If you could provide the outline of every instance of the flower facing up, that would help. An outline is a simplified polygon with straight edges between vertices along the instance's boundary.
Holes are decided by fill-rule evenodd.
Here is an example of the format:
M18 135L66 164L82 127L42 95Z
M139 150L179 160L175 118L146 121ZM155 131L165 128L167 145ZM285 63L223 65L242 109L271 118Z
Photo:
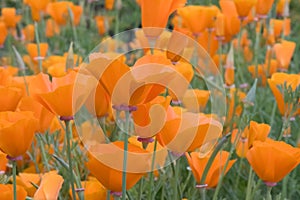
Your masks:
M228 172L236 160L230 160L225 170L224 168L227 160L230 155L228 151L223 151L218 153L216 157L214 159L210 168L209 169L205 182L205 186L212 188L216 187L218 183L220 175L221 175L221 170L224 170L224 175ZM200 157L198 152L192 152L191 154L185 153L187 159L190 167L191 167L192 172L196 180L197 184L200 184L201 179L206 166L210 158L209 156L201 157Z
M56 171L50 171L42 176L42 180L40 185L37 191L36 191L34 195L34 199L43 200L53 199L57 199L64 180L62 176L58 175Z
M299 164L300 158L300 148L295 148L284 142L268 139L264 142L260 141L253 141L253 147L248 151L247 155L247 159L259 178L263 181L268 185L273 185L280 181Z
M37 119L33 116L32 112L12 112L9 111L5 112L0 112L0 149L5 153L11 158L16 158L23 155L29 148L33 140L34 134L38 127L38 123Z

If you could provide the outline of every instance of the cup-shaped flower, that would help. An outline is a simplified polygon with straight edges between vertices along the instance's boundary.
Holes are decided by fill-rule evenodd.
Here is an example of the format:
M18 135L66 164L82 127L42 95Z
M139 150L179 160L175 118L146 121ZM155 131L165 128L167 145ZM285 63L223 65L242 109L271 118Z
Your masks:
M0 184L0 191L1 191L0 195L0 199L6 200L13 199L14 192L13 191L13 185L11 184L3 185L5 184ZM26 190L22 187L21 186L17 186L16 195L17 193L17 200L22 200L26 199L27 194Z

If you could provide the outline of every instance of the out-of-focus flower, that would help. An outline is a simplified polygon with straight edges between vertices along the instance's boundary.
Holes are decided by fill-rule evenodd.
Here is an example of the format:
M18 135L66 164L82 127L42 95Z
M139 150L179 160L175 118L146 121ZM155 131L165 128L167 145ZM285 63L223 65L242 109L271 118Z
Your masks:
M46 43L40 43L39 45L40 51L40 56L38 53L38 46L37 46L38 44L32 43L28 43L26 47L28 52L30 56L30 57L34 63L38 63L39 58L40 59L44 59L46 55L48 48L48 44Z
M4 43L6 39L8 32L6 26L4 22L0 21L0 48L3 48L4 47Z
M16 9L14 8L2 8L1 13L2 11L2 18L7 28L15 28L17 23L22 19L21 15L16 15Z
M37 189L32 185L34 184L38 185L40 181L41 178L39 174L27 173L19 173L16 179L16 184L23 187L26 191L28 196L31 197L33 197Z
M276 57L278 64L278 68L282 70L286 70L288 69L292 58L296 47L296 43L291 41L283 40L282 39L281 43L278 43L274 45L274 49L276 56Z
M53 37L55 35L59 34L60 30L59 25L57 25L57 23L52 19L47 19L46 24L46 29L45 33L46 37Z
M231 160L229 161L227 167L226 165L226 169L224 169L227 161L229 158L229 152L225 151L222 151L217 154L212 163L211 168L210 166L205 182L205 186L207 183L207 187L212 188L216 187L219 181L220 175L221 175L221 171L224 171L224 175L228 172L236 160ZM199 184L201 180L204 171L210 157L209 156L201 157L200 157L198 152L192 152L191 154L185 153L187 159L190 167L191 167L192 171L197 183Z
M5 184L0 184L0 199L6 200L13 199L14 192L13 191L13 185L11 184L3 185ZM22 187L17 185L17 189L16 192L17 196L17 200L22 200L26 199L27 194L26 190Z
M256 7L256 13L259 18L266 18L268 13L269 13L270 9L271 9L274 2L274 0L257 0Z

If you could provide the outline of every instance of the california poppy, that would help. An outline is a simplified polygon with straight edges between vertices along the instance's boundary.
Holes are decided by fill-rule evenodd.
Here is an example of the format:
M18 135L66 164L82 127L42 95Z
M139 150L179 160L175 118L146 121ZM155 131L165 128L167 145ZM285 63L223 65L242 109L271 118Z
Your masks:
M6 157L7 155L0 150L0 172L5 172L7 167L8 161Z
M107 192L108 192L104 187L98 180L93 177L89 177L89 180L81 182L82 187L84 190L84 199L87 200L102 199L106 199ZM74 199L72 195L72 191L70 189L69 193L72 198L73 199ZM77 194L76 200L79 199Z
M1 13L2 11L2 18L4 22L5 23L7 28L15 28L17 23L21 20L22 17L20 15L16 15L16 9L14 8L2 8Z
M1 49L4 45L4 43L6 39L8 32L6 26L4 22L0 21L0 47Z
M278 62L278 68L279 68L283 70L287 70L289 68L290 62L292 58L296 47L296 43L291 41L283 40L282 39L281 43L278 43L274 45L274 49L276 56L276 58Z
M56 22L52 19L47 19L46 22L46 28L45 33L46 37L53 37L55 35L59 34L60 30L60 29Z
M58 175L56 171L50 171L42 176L42 180L40 185L38 189L35 193L34 195L34 199L44 200L51 199L57 199L64 180L60 175Z
M234 1L238 14L241 19L243 19L247 17L250 11L255 4L257 0L234 0Z
M108 10L112 10L114 6L115 0L105 0L105 8Z
M108 27L107 26L108 24L106 23L108 23L105 16L97 16L94 18L97 26L99 35L104 35L106 32Z
M6 200L13 199L14 192L13 189L13 185L11 184L3 185L5 184L0 184L0 191L1 191L0 195L0 199ZM17 200L22 200L26 199L27 195L27 194L26 190L22 187L17 185L16 193L17 197Z
M32 183L36 184L37 186L39 183L41 178L39 174L29 173L19 173L16 179L16 184L23 187L26 191L28 196L31 197L33 197L35 192L36 192L36 188L34 187Z
M264 142L260 141L253 141L253 147L248 151L247 155L247 159L259 178L267 184L271 184L273 185L280 181L299 164L300 158L300 150L289 145L281 141L276 141L269 139Z
M48 44L46 43L40 43L39 46L40 50L40 54L38 54L38 49L37 45L39 45L34 43L30 43L28 44L27 44L26 48L31 58L34 63L38 63L38 59L44 59L46 55L48 48Z
M280 0L277 2L276 9L276 14L279 16L283 16L284 12L286 6L289 6L290 2L290 0ZM285 17L287 17L286 15Z
M274 2L274 0L257 0L256 7L256 13L258 17L262 18L266 18L268 13L270 10Z
M163 0L153 1L145 0L141 0L141 7L142 23L142 27L145 28L149 28L144 30L147 36L156 37L161 33L160 31L153 29L151 29L151 27L165 28L166 25L169 17L175 10L181 7L183 7L186 2L186 0Z
M37 120L33 116L32 112L12 112L9 111L5 112L0 112L0 149L5 153L12 158L18 157L22 155L27 151L31 144L34 136L34 134L37 129Z
M228 172L236 160L230 160L227 165L225 170L224 168L228 159L229 159L230 154L226 151L222 151L217 154L212 163L211 167L210 167L205 181L205 185L210 188L213 188L217 186L221 173L220 173L223 169L224 171L224 175ZM202 176L209 159L210 159L209 155L208 155L204 157L200 157L198 152L192 152L190 155L186 152L185 154L192 171L197 183L199 184L202 178Z
M45 12L48 4L49 3L52 1L48 0L43 0L39 1L31 0L26 0L26 2L23 2L27 4L31 7L31 9L32 19L36 21L39 21L40 20L40 16L41 12Z
M26 41L33 42L35 37L35 28L33 24L31 24L27 25L26 27L24 27L23 31L25 38Z
M269 80L268 78L268 82L271 89L276 100L278 107L279 110L282 116L293 114L294 113L291 113L293 105L287 102L285 102L284 95L284 90L288 88L283 88L285 83L287 87L291 87L294 92L298 86L299 88L300 82L300 75L296 74L276 73L275 72Z
M118 141L108 144L97 144L91 147L89 150L90 153L88 162L85 164L90 171L101 183L105 188L114 192L122 192L122 178L123 154L124 142ZM145 170L149 170L150 164L148 159L151 157L144 157L143 154L147 155L147 151L140 148L132 144L128 144L127 170L126 183L126 188L127 190L133 187L145 174ZM141 162L136 162L137 157ZM115 159L111 159L113 155Z
M273 59L271 59L270 62L270 64L264 63L266 64L259 64L257 67L257 76L256 73L256 66L253 65L249 66L248 67L248 71L251 73L252 77L257 77L261 78L261 82L263 86L265 86L267 82L267 77L270 76L277 71L277 61Z
M22 97L23 94L22 93L21 89L14 87L8 87L0 86L0 105L1 103L0 111L15 111L17 106L17 105Z

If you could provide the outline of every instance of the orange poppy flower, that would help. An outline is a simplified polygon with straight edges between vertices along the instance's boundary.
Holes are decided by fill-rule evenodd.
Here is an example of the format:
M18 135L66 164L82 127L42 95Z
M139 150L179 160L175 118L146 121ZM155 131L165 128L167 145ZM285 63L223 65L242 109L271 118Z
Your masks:
M43 91L39 93L35 92L37 94L39 102L47 108L54 113L58 115L62 118L75 116L74 115L83 104L88 96L91 89L92 89L91 85L96 81L91 79L85 80L89 77L82 75L77 76L77 73L71 70L66 76L56 78L56 77L53 78L51 84L47 86L47 80L41 80L43 76L40 76L38 81L42 81L40 82L46 81L46 85L45 82L44 83L45 86L48 87L48 91ZM74 87L76 76L78 79L76 86L76 94L72 92ZM85 81L84 86L80 81Z
M52 37L55 35L59 34L60 33L60 29L59 27L53 19L47 19L46 24L46 29L45 34L47 38Z
M106 195L107 191L101 183L95 179L96 180L91 179L93 180L83 181L81 183L82 187L84 190L84 199L87 200L104 199L106 199ZM72 199L74 199L72 195L72 190L69 190L69 195L70 195ZM79 199L78 194L76 197L76 200Z
M94 18L97 26L99 35L104 35L106 33L107 29L107 22L105 16L97 16Z
M143 138L148 138L152 137L158 133L163 126L164 122L165 122L166 112L167 109L170 104L171 98L168 96L167 98L160 96L157 97L151 101L146 103L147 104L141 104L137 106L137 110L132 112L132 117L134 121L136 135Z
M142 26L143 28L154 27L165 28L166 25L169 17L175 10L181 7L183 7L186 2L186 0L163 0L153 1L145 0L141 0L141 6ZM148 29L143 30L147 36L156 37L161 33L160 31Z
M240 18L243 19L247 17L248 16L250 11L254 5L255 5L257 0L234 0L234 3L236 7L237 12Z
M235 76L234 78L235 74L234 68L230 67L227 67L225 70L224 79L225 77L225 82L227 86L231 86L234 84Z
M36 119L31 112L13 112L7 111L9 112L0 112L0 149L5 153L12 158L16 158L22 155L27 151L31 144L34 136L34 134L37 128L38 123Z
M88 162L85 164L90 171L100 182L105 188L114 192L122 192L122 178L123 154L124 142L118 141L108 144L100 144L92 146L89 150L90 153ZM128 143L127 171L126 182L126 188L127 190L133 187L145 174L145 170L149 169L149 160L144 160L143 154L147 154L147 151L136 146ZM135 162L137 158L142 162ZM116 167L121 169L115 169ZM110 158L114 157L114 159Z
M223 169L224 171L224 175L228 172L236 160L230 160L227 165L225 171L224 168L227 160L229 156L229 152L225 151L223 151L218 153L216 157L214 159L210 168L209 169L205 182L205 186L211 188L213 188L217 186L221 173L220 173ZM186 152L185 154L190 167L195 178L197 183L199 184L206 166L210 157L209 156L201 157L200 157L198 152L191 152L193 153L189 154Z
M108 10L112 10L114 6L115 0L105 0L105 9Z
M8 32L6 26L4 22L0 21L0 48L3 48L4 47L4 43L6 39Z
M6 157L7 155L0 150L0 172L6 172L7 165L8 163L8 159Z
M14 8L2 8L1 12L2 14L2 18L4 22L5 23L7 28L15 28L17 23L21 20L22 17L20 15L16 15L16 9Z
M23 32L25 36L25 40L31 42L33 42L35 37L35 29L33 24L30 24L26 26L23 30Z
M268 185L274 185L281 180L299 164L300 158L300 150L291 146L290 145L280 141L276 141L269 139L266 142L256 141L253 142L253 147L248 151L247 155L247 159L259 178L263 181Z
M192 151L200 147L205 144L214 144L220 136L222 131L222 125L217 121L202 114L198 114L194 113L185 112L180 115L168 114L165 124L161 131L157 134L157 138L161 145L165 146L169 149L176 153L183 153L187 151ZM174 112L170 106L167 112Z
M208 28L212 27L213 22L219 11L217 7L213 6L198 6L190 5L192 6L188 6L181 8L179 8L177 12L179 16L181 16L184 21L189 29L194 33L192 34L198 35L203 32L206 28ZM197 20L200 19L202 20Z
M55 117L53 113L52 113L37 101L35 100L31 97L25 97L21 99L18 106L18 109L22 111L31 111L33 112L35 117L39 120L39 126L37 130L40 133L45 133L48 129L54 117Z
M44 200L53 199L57 199L61 188L64 181L63 177L59 176L56 171L50 171L42 176L42 180L40 185L38 189L34 195L34 199Z
M41 178L39 174L25 173L19 173L16 179L16 181L17 185L21 186L26 190L27 194L29 197L33 197L37 189L30 183L33 183L37 185L39 184Z
M14 192L13 191L13 185L11 184L3 185L5 184L0 184L0 199L6 200L13 199ZM17 200L22 200L26 199L27 194L26 190L22 187L17 185L17 190L16 192L17 196Z
M261 82L263 86L265 86L267 82L267 77L270 76L277 71L277 61L273 59L270 61L270 65L266 64L262 64L257 66L257 74L260 79L261 77ZM251 73L252 77L256 78L256 66L254 65L250 65L252 66L248 66L248 71Z
M276 73L274 73L271 78L272 79L268 79L268 82L271 89L276 100L278 107L279 110L282 116L285 116L285 114L289 115L293 113L290 113L293 106L294 105L291 105L287 102L284 101L284 95L283 90L282 91L278 88L282 88L283 89L284 83L288 87L290 86L294 92L299 85L300 85L300 75L296 74ZM300 112L300 110L297 111Z
M264 124L262 123L260 124L254 121L251 121L249 126L246 127L239 137L240 138L236 138L238 133L237 129L235 129L232 133L231 142L234 143L236 139L237 140L236 147L236 152L239 157L245 158L249 149L253 146L253 142L258 140L263 142L266 140L271 128L268 124Z
M33 19L35 21L39 21L40 19L40 14L41 12L45 12L48 4L48 2L49 4L51 0L43 0L39 1L31 0L27 0L23 2L31 7L32 20Z
M185 109L190 112L200 112L200 110L204 110L205 107L209 99L210 93L210 92L206 90L192 89L188 89L185 94L182 102Z
M212 56L217 52L218 48L218 40L216 38L216 31L205 30L197 39L198 43L208 52L210 56Z
M257 0L256 7L256 13L259 18L266 18L268 13L269 13L270 9L271 9L274 2L274 0Z
M38 63L38 59L43 59L46 55L48 48L48 44L46 43L41 43L39 44L40 50L40 55L38 55L38 48L37 44L33 43L28 43L30 44L27 44L26 48L30 56L30 57L34 63Z
M225 30L225 15L222 13L218 13L216 19L215 23L216 31L216 35L217 39L222 39L223 36L224 38Z
M0 103L1 107L0 108L0 112L3 111L15 111L17 106L17 105L22 97L23 94L22 93L21 89L13 87L8 87L0 86Z
M296 43L291 41L282 40L281 43L278 43L274 45L274 49L276 56L277 62L278 60L278 68L283 69L281 70L286 70L289 68L290 62L292 58L296 47Z
M285 6L289 6L290 0L280 0L277 2L276 9L276 14L279 16L283 16L284 12Z

